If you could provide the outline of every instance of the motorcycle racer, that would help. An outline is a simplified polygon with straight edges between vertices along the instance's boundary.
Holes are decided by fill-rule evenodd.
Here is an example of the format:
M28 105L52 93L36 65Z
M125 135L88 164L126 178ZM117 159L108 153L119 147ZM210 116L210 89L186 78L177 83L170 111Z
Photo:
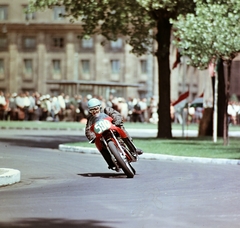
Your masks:
M87 117L87 121L85 129L85 134L89 141L89 142L93 143L95 140L95 134L90 130L91 126L95 121L95 119L101 114L99 113L104 113L109 116L113 118L113 124L121 128L127 134L128 138L128 143L131 144L131 147L134 148L136 154L140 155L144 152L140 149L136 148L136 147L133 143L131 138L128 133L125 129L123 125L123 119L120 113L114 109L110 107L107 107L102 110L102 108L101 101L96 98L93 98L88 101L88 110L89 114ZM114 165L111 159L111 157L106 147L103 144L102 150L101 148L100 152L108 164L109 165L108 169L113 169Z

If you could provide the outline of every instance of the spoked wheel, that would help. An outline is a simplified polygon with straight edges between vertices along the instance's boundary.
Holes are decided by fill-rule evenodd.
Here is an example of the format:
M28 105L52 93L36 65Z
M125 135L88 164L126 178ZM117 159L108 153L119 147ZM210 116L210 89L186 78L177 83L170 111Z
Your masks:
M108 144L109 148L117 161L119 165L127 176L129 178L133 178L135 173L135 171L132 167L128 162L126 158L125 159L121 156L120 152L121 153L114 143L111 140Z

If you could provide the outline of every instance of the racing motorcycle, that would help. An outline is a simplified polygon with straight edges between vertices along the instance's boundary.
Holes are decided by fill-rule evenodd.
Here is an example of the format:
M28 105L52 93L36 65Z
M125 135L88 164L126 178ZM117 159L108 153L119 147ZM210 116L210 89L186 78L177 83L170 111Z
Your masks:
M95 133L96 138L94 140L95 145L99 149L103 147L103 145L106 147L110 155L114 165L115 165L114 169L118 172L122 169L125 174L126 174L128 178L133 178L136 173L135 169L132 167L131 162L136 162L138 159L138 155L135 151L133 144L130 141L126 133L122 128L117 126L112 123L113 119L109 116L104 113L100 113L100 115L96 118L94 122L90 128L91 131ZM89 142L92 143L94 142Z

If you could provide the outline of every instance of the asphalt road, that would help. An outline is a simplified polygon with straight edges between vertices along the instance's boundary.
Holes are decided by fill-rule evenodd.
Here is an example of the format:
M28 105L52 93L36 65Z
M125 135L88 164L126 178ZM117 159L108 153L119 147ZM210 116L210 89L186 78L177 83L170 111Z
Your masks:
M108 170L106 165L100 155L74 153L58 151L56 144L60 141L79 141L79 136L74 133L60 132L40 134L42 132L32 133L22 131L20 136L13 132L0 135L0 167L6 167L21 170L21 182L10 186L0 188L0 228L23 227L56 227L61 228L66 227L73 228L77 227L92 228L156 228L161 227L168 228L196 228L209 227L214 228L239 227L240 221L240 196L239 192L240 186L239 179L240 171L239 166L189 163L179 162L168 162L156 160L140 160L134 164L137 174L133 179L129 179L123 174Z

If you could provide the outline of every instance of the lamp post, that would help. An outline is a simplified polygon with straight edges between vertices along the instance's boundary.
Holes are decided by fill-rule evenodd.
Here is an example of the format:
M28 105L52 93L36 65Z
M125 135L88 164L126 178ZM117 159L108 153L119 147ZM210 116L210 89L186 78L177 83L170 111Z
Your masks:
M186 92L185 91L186 83L186 70L187 72L186 65L186 56L182 56L183 71L182 80L182 93ZM185 122L186 118L185 107L183 107L182 110L182 120L183 118L182 125L182 137L186 136L185 135L184 130L185 132Z

